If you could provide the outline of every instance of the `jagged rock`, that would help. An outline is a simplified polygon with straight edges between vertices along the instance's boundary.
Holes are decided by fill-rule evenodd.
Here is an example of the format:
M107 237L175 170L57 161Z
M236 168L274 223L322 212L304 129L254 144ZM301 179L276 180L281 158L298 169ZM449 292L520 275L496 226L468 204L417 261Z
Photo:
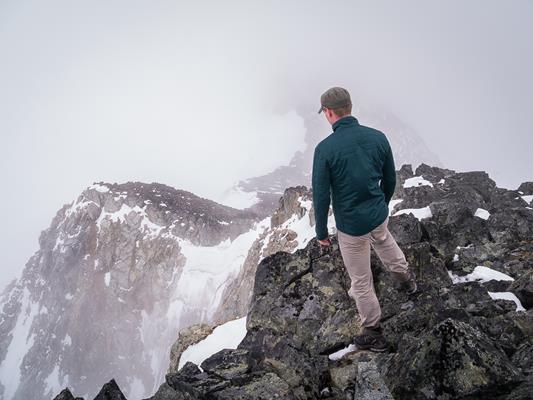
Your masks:
M55 400L84 400L83 398L79 397L74 397L71 392L68 388L64 388L54 399Z
M327 358L329 354L349 345L359 330L359 320L354 300L346 294L350 285L334 235L331 248L322 248L314 238L303 247L286 223L293 218L312 224L312 209L308 209L311 192L301 188L289 190L286 202L281 202L277 225L259 235L248 254L246 273L242 269L233 285L232 298L223 307L239 307L240 316L247 314L247 334L236 349L225 349L212 355L198 366L188 361L181 370L170 372L154 399L254 399L279 397L285 399L360 398L377 389L387 399L385 385L396 399L487 399L522 398L530 387L532 358L533 312L518 312L514 303L507 300L493 300L487 292L526 288L533 261L533 214L515 191L497 188L487 174L478 171L463 173L422 165L415 172L434 185L398 189L406 196L395 208L404 209L412 205L429 207L433 216L419 220L410 214L390 216L390 226L417 277L420 290L412 296L398 290L386 268L372 250L371 264L376 292L381 304L383 329L390 346L390 353L373 354L358 352L335 362ZM470 282L454 284L450 274L467 275L480 264L511 276L515 281ZM413 175L409 165L400 170L404 181ZM476 215L479 207L489 212L488 219L484 213ZM238 298L250 300L238 306Z
M354 398L362 400L395 400L384 382L373 360L368 361L359 361L357 365L358 369L358 373L356 379L356 389Z
M365 351L355 351L346 355L340 360L330 362L330 368L331 382L334 393L336 389L339 389L339 396L345 396L349 398L371 400L394 400L383 380L375 362L377 355L373 353Z
M357 363L355 362L347 356L345 358L337 362L332 362L329 367L330 379L331 385L335 388L339 389L341 392L355 394L355 388L356 380L358 372Z
M533 308L533 270L528 270L530 271L526 272L516 280L510 285L509 290L515 294L519 299L524 307L527 309Z
M166 378L170 386L183 390L185 382L203 394L209 393L214 398L240 398L258 399L276 395L286 398L302 399L317 398L326 387L329 374L326 353L348 343L358 329L354 301L347 295L348 278L342 264L337 242L333 239L333 247L325 253L315 240L305 248L293 254L279 252L266 258L259 264L255 280L252 304L247 320L247 334L236 350L222 350L203 362L201 366L205 371L199 374L197 369L192 376L184 377L185 373L171 374Z
M227 380L229 380L245 374L251 370L252 360L249 351L245 349L223 349L202 362L200 366L203 370L217 375Z
M418 219L411 214L402 214L394 218L389 219L389 223L388 228L391 233L399 245L403 245L420 242L423 236L422 227Z
M394 194L392 199L404 199L405 195L403 185L405 180L413 177L412 164L403 164L397 172L396 170L396 185Z
M93 400L127 400L114 379L105 384L97 395Z
M525 379L520 370L510 362L503 352L495 346L493 342L481 332L464 322L447 318L418 339L407 334L401 342L397 353L384 363L384 378L393 395L398 398L426 399L437 398L459 398L467 396L475 396L489 398L517 385Z
M206 324L194 324L180 331L178 335L178 338L172 346L170 354L170 360L168 373L174 373L178 371L179 361L182 353L190 346L202 340L212 333L214 327Z
M529 380L519 385L515 388L508 394L502 395L495 400L531 400L533 391L533 381Z
M432 182L438 183L441 179L445 179L450 177L456 174L456 171L448 169L441 168L429 165L425 163L421 163L416 169L414 175L419 176L423 176L427 179Z
M144 400L198 400L199 398L185 391L180 391L175 389L168 385L168 383L164 382L153 396Z
M305 215L306 209L302 207L298 199L299 198L307 193L308 189L304 186L293 187L288 188L284 191L283 195L279 200L279 206L272 216L271 221L271 227L279 226L282 224L294 215L296 215L301 218Z
M523 195L533 195L533 182L529 181L527 182L525 182L521 183L517 190L523 193Z

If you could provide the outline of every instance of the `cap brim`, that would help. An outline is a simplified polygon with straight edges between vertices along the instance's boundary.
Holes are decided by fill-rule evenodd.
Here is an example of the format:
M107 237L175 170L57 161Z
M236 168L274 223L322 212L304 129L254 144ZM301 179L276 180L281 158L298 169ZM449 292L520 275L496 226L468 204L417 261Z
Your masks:
M322 105L318 111L318 113L321 113L323 110L323 108Z

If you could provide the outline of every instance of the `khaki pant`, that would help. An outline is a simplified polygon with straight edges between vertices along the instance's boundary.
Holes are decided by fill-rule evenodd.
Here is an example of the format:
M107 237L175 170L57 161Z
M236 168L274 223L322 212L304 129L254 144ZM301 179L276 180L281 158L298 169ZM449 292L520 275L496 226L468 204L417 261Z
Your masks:
M355 300L361 320L361 328L378 326L381 316L381 308L374 289L373 280L370 264L370 246L372 246L384 265L393 275L395 279L406 274L408 270L408 264L402 251L388 229L389 216L383 223L367 234L359 236L354 236L337 230L337 235L339 246L344 263L351 280L351 286L348 293Z

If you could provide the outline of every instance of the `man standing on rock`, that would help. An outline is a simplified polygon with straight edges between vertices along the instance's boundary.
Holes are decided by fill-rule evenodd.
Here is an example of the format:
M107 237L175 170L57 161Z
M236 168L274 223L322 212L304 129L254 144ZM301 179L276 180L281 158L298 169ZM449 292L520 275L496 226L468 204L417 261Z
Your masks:
M412 295L417 289L414 273L408 268L408 264L402 251L388 229L389 211L388 205L394 193L396 182L396 173L392 151L386 136L380 131L359 124L358 120L351 115L352 103L348 91L340 87L333 87L322 94L319 114L323 111L328 121L332 126L333 132L315 147L312 174L313 204L316 223L316 236L321 246L329 246L327 223L331 194L331 199L339 246L344 263L351 280L351 285L348 294L355 299L361 322L362 332L355 337L355 344L360 349L369 349L373 351L386 351L388 347L380 324L381 308L374 289L370 258L370 250L371 246L402 289Z

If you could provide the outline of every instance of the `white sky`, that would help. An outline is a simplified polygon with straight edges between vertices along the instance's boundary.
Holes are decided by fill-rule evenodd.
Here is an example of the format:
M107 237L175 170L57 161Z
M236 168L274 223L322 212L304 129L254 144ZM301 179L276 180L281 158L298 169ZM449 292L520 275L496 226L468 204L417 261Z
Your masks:
M320 93L332 85L346 86L357 101L370 101L385 106L415 128L448 168L459 170L486 170L500 186L515 188L522 181L533 180L531 156L533 141L528 120L533 98L532 30L533 2L525 1L277 1L41 1L1 0L0 7L0 130L2 140L0 208L4 210L0 249L3 255L0 287L17 274L38 247L37 237L49 224L56 211L94 181L157 181L213 199L239 179L261 174L289 161L294 151L303 148L303 118L295 110L318 110ZM325 136L330 127L324 122Z

